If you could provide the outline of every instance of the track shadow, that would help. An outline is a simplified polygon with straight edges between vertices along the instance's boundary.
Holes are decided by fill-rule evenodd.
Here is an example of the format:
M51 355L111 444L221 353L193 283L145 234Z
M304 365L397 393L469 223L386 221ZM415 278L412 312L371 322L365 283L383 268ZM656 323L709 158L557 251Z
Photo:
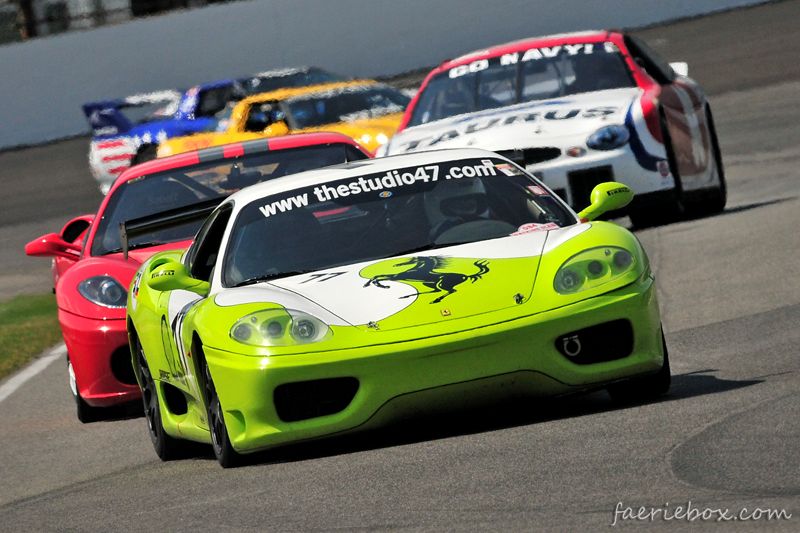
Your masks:
M130 402L100 409L94 410L94 418L86 423L91 424L109 422L113 422L144 417L144 412L143 405L141 400L136 400Z
M629 219L618 219L614 221L628 228L635 232L642 231L659 227L664 227L683 222L722 217L759 208L778 204L797 199L798 196L785 197L739 205L734 207L727 208L721 212L713 214L703 214L693 210L688 211L683 215L673 220L657 226L647 226L639 227L627 223Z
M718 371L715 369L707 369L679 375L673 375L671 388L669 394L663 398L664 402L729 391L761 383L765 380L764 379L736 380L728 380L715 377L712 373Z
M797 199L797 196L789 196L787 197L779 198L744 204L733 207L727 208L722 212L711 215L692 214L690 211L682 220L695 220L707 218L713 218L730 215L772 205L778 204Z
M486 432L625 409L646 403L662 403L733 390L761 383L764 379L740 380L727 380L713 376L714 368L673 376L670 392L657 400L635 404L623 404L612 402L604 390L582 394L532 400L510 400L475 409L463 410L435 416L423 416L401 420L381 429L304 443L300 443L246 456L242 466L254 466L262 464L290 462L355 453L370 450Z

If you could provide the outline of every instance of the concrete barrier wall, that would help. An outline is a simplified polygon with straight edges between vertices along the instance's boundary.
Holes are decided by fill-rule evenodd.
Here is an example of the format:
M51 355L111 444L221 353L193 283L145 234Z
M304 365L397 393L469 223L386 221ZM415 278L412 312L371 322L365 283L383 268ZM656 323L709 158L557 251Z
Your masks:
M181 12L85 31L69 33L0 47L0 148L26 144L35 144L88 131L80 106L87 101L114 98L157 89L189 86L198 82L233 77L274 67L314 64L350 76L374 76L394 74L428 65L488 45L538 34L609 27L630 27L761 2L751 0L417 0L251 0Z

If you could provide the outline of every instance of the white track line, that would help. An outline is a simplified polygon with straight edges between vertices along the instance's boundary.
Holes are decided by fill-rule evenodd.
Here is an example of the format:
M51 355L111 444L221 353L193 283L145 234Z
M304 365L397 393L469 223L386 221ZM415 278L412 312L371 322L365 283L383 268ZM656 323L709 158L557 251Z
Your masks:
M49 350L42 356L37 359L31 364L23 369L13 376L0 386L0 402L3 401L18 389L26 382L41 372L56 360L65 356L66 352L66 347L62 344Z

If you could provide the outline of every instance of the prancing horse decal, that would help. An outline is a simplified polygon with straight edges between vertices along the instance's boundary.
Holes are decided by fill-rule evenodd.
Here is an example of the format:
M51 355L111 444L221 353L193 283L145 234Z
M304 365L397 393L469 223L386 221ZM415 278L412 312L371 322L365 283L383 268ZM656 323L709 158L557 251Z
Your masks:
M476 260L473 264L479 270L472 274L464 274L459 272L441 271L447 269L450 262L448 258L439 256L424 256L420 257L411 257L406 261L392 265L398 267L410 265L407 270L392 274L378 274L373 276L365 283L364 287L374 286L386 289L390 288L381 282L388 281L407 281L418 282L432 290L425 292L401 296L402 299L423 294L446 292L433 300L431 304L438 303L448 296L456 292L455 287L469 280L473 283L479 280L490 271L487 260L483 259Z

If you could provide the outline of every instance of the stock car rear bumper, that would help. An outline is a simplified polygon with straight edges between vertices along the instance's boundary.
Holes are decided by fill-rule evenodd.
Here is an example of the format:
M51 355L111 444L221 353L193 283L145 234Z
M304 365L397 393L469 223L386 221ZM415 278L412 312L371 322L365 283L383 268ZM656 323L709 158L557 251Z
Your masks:
M575 209L580 210L589 205L589 196L594 186L605 181L617 181L625 184L632 188L636 197L666 192L674 190L675 184L673 177L667 172L665 176L657 169L668 170L668 164L666 159L658 161L656 170L649 170L641 166L629 144L615 150L599 151L584 148L585 154L576 158L564 155L550 161L528 165L525 169L537 176ZM566 147L561 153L566 153Z
M617 291L545 312L477 329L405 342L325 352L271 357L246 356L205 347L205 354L224 412L225 422L234 448L243 454L291 442L313 439L372 427L417 413L452 409L517 396L551 396L601 387L611 382L657 371L663 363L659 310L651 277ZM575 351L575 345L563 340L582 334L582 355L568 355L564 350ZM627 331L629 343L621 347L614 344L622 331Z
M79 394L87 404L96 407L105 407L122 403L140 398L141 394L133 373L125 319L101 320L85 318L59 309L59 319L69 358L72 363L76 378Z

